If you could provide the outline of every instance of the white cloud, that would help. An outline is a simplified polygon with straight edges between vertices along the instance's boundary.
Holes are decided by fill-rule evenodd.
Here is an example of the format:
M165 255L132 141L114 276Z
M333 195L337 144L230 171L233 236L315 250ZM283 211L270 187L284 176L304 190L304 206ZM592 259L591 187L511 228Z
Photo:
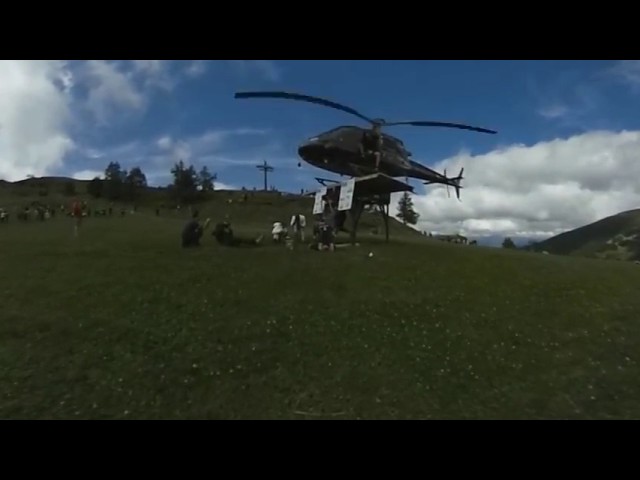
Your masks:
M236 186L216 181L214 184L214 190L240 190L240 188Z
M102 60L90 60L84 64L84 73L88 80L90 89L88 94L87 105L100 124L106 124L110 117L118 110L136 110L141 111L145 107L146 101L142 91L138 89L134 83L131 75L126 73L115 63Z
M151 153L148 158L156 165L166 167L180 160L187 162L193 161L202 164L221 164L225 163L225 158L215 154L233 137L252 136L264 136L269 130L246 128L239 128L237 129L228 129L210 130L199 135L188 137L184 139L175 139L168 135L162 136L157 140L155 145L160 152Z
M189 65L186 70L186 74L190 77L195 78L200 76L204 74L206 70L206 63L202 60L193 60Z
M414 203L421 216L417 229L445 233L459 232L472 236L480 236L493 234L523 237L546 237L590 223L625 210L640 207L640 164L637 153L640 149L640 131L609 132L599 131L540 143L530 146L516 145L475 156L463 154L442 161L434 167L441 172L446 167L449 172L457 172L461 166L465 166L465 179L463 183L462 202L447 197L446 188L438 186L426 187L426 194L414 196Z
M88 86L86 104L89 110L95 117L100 125L105 125L124 112L144 112L149 103L151 94L155 91L170 91L177 85L179 78L172 73L171 62L166 60L128 60L122 61L90 60L83 63L80 72L83 80Z
M73 88L74 78L66 63L61 61L45 60L1 60L0 65L0 178L11 181L18 180L30 174L37 176L48 174L54 169L63 165L64 156L74 148L74 142L66 132L71 116L69 90Z
M637 91L640 91L640 60L623 60L616 63L608 72L613 77Z
M201 75L209 65L201 61L184 62L159 60L95 60L71 62L59 61L24 61L8 60L0 62L0 178L16 180L32 175L60 174L68 170L64 163L66 155L71 152L92 162L85 169L93 169L96 160L108 155L127 163L142 164L150 157L162 155L164 163L169 159L183 158L187 160L217 151L231 136L246 135L257 135L264 131L248 129L209 131L205 135L183 139L166 138L158 145L164 148L164 152L152 151L150 146L135 140L116 148L102 148L98 151L90 145L74 142L75 136L96 130L85 114L89 113L102 125L120 122L132 113L143 115L154 93L164 93L188 76ZM277 74L277 69L269 63L247 61L245 67L256 69L272 76Z
M104 171L92 170L83 170L81 171L75 172L72 176L73 179L80 180L92 180L97 177L102 178L104 177Z
M563 105L559 104L553 104L555 105L550 105L539 109L538 112L540 115L546 118L553 119L559 118L565 116L569 111L567 107Z
M135 165L140 166L145 173L150 185L165 185L171 181L170 169L177 161L182 160L187 164L191 164L198 170L205 165L211 170L216 172L227 166L258 165L258 157L244 150L251 136L259 140L269 133L267 129L244 128L212 130L200 134L181 138L176 138L170 135L164 135L151 142L133 142L113 148L101 153L102 157L118 159L123 168L130 168ZM268 152L273 146L259 141L257 149L262 153ZM230 149L234 151L233 155L226 154Z
M171 149L173 142L170 136L164 136L157 140L157 146L162 150L167 150Z
M152 76L157 75L163 72L164 68L164 60L132 60L135 70L142 72L147 75Z
M274 61L270 60L231 60L230 62L235 66L240 73L247 74L251 74L256 73L268 80L275 82L281 80L281 71Z
M166 60L133 60L134 71L141 76L142 82L145 87L157 87L166 90L171 90L177 85L177 80L171 73L169 69L170 63Z

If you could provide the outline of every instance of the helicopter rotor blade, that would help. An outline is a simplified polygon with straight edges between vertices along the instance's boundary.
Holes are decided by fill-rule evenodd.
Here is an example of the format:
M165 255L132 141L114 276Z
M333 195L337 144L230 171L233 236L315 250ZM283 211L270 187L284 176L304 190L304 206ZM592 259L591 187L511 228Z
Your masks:
M414 126L439 127L463 129L482 133L496 134L496 131L478 127L471 126L463 124L453 123L448 122L426 121L408 121L404 122L386 122L382 124L386 126L409 125Z
M373 124L377 123L372 119L368 118L356 110L338 103L317 97L293 93L277 91L264 91L260 92L236 92L234 98L238 99L257 98L274 98L287 99L308 102L332 108L351 114L369 123Z

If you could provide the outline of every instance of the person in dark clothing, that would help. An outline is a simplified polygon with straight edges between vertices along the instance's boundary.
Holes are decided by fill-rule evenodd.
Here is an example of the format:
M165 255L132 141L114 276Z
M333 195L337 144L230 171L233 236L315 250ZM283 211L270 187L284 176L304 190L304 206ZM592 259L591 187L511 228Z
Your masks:
M345 211L336 211L334 214L334 227L337 232L340 231L347 231L345 227L345 224L347 216L347 212Z
M324 211L321 219L317 225L317 237L316 235L318 251L327 250L333 251L335 247L335 237L336 227L335 223L336 217L336 211L334 207L333 202L330 198L326 197Z
M253 246L259 246L262 240L262 236L260 236L256 239L250 239L240 238L235 236L228 221L224 221L217 224L213 230L212 234L219 244L230 247Z
M199 214L197 210L193 212L191 220L186 224L182 232L182 247L184 248L195 247L200 246L200 240L204 231L204 227L199 224L198 218Z
M334 251L335 247L335 234L333 229L330 224L326 223L323 219L319 219L315 224L313 229L314 235L314 241L308 247L313 250L320 251L326 250Z
M323 214L323 221L327 224L336 232L342 229L344 225L346 218L346 212L342 212L337 209L333 199L325 196L325 202Z
M361 151L362 155L366 158L372 159L375 163L375 168L378 172L382 153L383 142L382 137L381 128L379 124L374 124L371 130L365 131L362 138Z
M325 250L334 251L335 247L335 232L331 225L324 224L320 226L319 244L318 247L319 250Z

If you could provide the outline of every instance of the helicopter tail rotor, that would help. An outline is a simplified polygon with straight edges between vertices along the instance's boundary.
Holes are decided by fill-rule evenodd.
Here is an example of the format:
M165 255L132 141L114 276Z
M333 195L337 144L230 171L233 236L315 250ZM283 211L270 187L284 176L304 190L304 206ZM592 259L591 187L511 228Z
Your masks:
M447 175L447 171L445 168L443 173L444 179L440 182L436 182L432 181L424 182L425 185L429 185L435 183L441 183L445 185L447 191L447 195L450 199L450 193L449 186L455 188L456 196L459 201L460 199L460 191L463 187L461 186L461 182L463 178L464 168L461 169L458 176L449 178Z
M459 172L458 176L451 179L452 185L455 188L456 192L456 196L459 201L461 200L460 197L460 190L462 189L461 182L463 178L464 168L461 168L460 172Z

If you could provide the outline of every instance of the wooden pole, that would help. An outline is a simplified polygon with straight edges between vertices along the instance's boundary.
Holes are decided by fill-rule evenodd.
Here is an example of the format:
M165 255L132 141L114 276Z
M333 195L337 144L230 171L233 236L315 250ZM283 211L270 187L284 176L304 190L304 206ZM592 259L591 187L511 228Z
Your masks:
M352 225L350 235L351 244L354 245L356 244L358 224L364 209L364 203L358 199L354 199L352 207L350 211L351 221Z

